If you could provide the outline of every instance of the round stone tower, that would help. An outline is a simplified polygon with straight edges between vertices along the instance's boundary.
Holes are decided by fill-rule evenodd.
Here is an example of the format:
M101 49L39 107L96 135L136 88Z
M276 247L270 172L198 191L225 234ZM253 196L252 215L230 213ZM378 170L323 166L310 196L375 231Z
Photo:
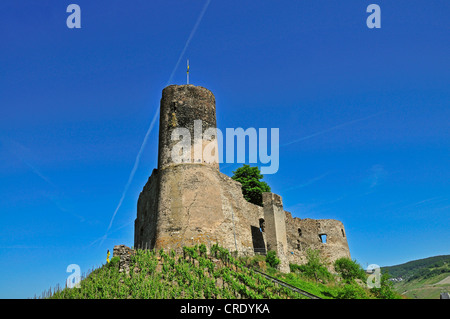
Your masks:
M219 170L216 118L215 98L212 92L203 87L191 85L171 85L163 89L160 107L159 147L158 162L158 169L163 169L169 166L180 164L187 164L192 163L209 165Z

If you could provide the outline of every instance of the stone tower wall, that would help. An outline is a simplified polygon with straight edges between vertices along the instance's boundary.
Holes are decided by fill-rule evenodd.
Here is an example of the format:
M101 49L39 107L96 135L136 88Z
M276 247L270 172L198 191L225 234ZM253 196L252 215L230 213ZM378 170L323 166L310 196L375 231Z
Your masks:
M260 222L264 217L263 207L258 206L248 202L243 198L240 183L221 173L209 165L199 164L180 164L154 171L139 197L137 218L135 222L135 247L148 248L172 248L176 250L186 246L204 243L209 247L216 243L232 251L236 250L243 254L253 254L255 246L265 251L265 237L260 231Z
M174 164L187 163L199 163L208 164L219 170L218 155L218 150L216 134L216 120L215 97L210 91L203 87L191 85L170 85L163 90L160 105L159 149L158 160L158 168L161 169ZM174 133L174 130L188 133L190 140L190 153L185 157L180 156L177 163L174 160L172 151L179 148L183 137ZM204 150L208 145L216 150L212 151L205 151L205 155L214 154L213 158L204 155ZM182 149L177 153L182 155ZM212 130L215 134L208 134Z

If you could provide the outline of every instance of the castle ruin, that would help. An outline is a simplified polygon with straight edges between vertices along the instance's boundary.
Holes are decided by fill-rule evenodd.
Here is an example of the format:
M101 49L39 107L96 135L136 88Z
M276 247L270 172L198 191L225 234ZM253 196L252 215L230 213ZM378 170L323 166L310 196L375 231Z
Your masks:
M307 219L293 218L291 214L284 210L281 196L273 193L263 193L263 207L247 202L243 197L240 183L220 172L217 158L203 160L196 157L194 151L196 147L203 149L214 144L217 157L217 137L210 133L199 136L209 136L208 140L199 141L191 140L193 152L181 162L173 160L171 153L176 143L171 137L175 128L186 128L193 137L197 132L193 121L202 120L204 133L209 128L216 128L215 96L210 91L203 87L191 85L171 85L163 89L160 107L158 166L151 174L138 199L135 227L134 247L152 249L179 249L183 247L203 243L208 247L216 243L232 252L236 251L241 255L252 255L274 250L280 259L280 271L289 272L289 263L303 264L306 260L306 252L308 248L316 249L331 262L341 257L350 257L344 226L340 221L329 219Z

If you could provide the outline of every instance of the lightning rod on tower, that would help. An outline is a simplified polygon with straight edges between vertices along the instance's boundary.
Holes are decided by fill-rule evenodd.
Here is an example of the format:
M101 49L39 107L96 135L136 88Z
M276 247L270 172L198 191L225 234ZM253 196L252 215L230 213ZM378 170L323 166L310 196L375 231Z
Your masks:
M187 84L189 84L189 59L187 59Z

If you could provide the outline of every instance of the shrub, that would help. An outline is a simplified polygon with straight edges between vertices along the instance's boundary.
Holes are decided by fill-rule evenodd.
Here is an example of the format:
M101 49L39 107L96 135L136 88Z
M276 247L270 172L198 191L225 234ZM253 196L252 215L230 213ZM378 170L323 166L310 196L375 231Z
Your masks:
M353 281L357 279L364 281L366 280L366 274L364 270L361 265L356 262L356 260L352 260L348 258L344 257L337 259L334 263L334 267L336 271L340 274L343 279L347 281Z
M347 283L338 292L336 297L339 299L366 299L370 298L370 297L364 289L357 284L355 283Z
M277 256L275 251L269 251L266 256L266 263L268 263L271 267L275 268L280 264L280 260Z
M304 276L315 279L315 281L321 281L326 282L332 279L333 277L326 267L325 262L320 256L320 252L318 250L308 249L307 252L307 263L296 267Z
M303 267L297 264L293 264L291 263L289 264L290 270L293 274L294 273L298 271L302 271L303 268L301 268Z

